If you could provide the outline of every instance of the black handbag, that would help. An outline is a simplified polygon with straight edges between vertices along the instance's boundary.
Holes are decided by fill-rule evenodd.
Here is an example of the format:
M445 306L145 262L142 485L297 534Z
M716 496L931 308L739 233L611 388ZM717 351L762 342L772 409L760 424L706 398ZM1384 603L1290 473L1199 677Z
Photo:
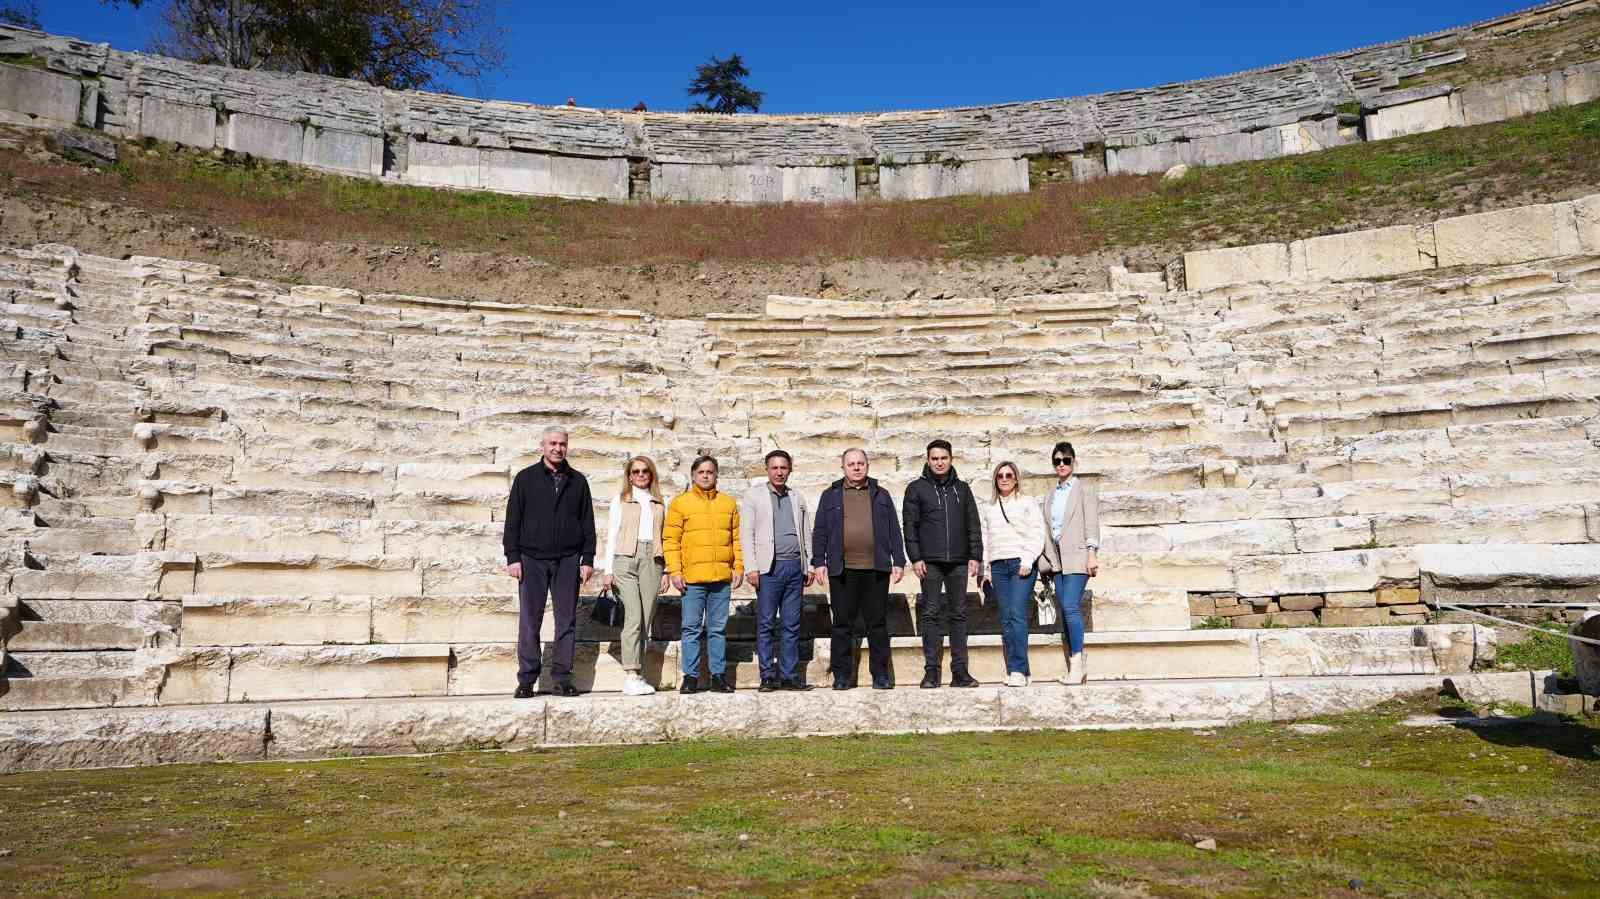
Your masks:
M602 590L596 597L591 613L592 621L605 627L620 628L624 621L625 614L623 605L615 596L612 590L608 588Z

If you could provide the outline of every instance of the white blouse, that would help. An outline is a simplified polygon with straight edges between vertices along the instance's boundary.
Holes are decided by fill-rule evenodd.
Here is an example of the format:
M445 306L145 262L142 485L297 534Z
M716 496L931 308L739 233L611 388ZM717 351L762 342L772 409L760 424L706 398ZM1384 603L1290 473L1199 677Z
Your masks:
M985 567L996 560L1018 558L1025 567L1032 568L1038 557L1045 549L1047 533L1039 504L1023 496L1014 495L988 503L980 519L982 528Z

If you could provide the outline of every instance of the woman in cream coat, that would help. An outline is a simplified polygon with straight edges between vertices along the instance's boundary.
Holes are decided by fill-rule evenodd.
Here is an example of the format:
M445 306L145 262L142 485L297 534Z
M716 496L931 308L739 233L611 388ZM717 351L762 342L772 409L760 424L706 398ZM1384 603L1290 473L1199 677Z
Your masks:
M991 584L998 602L1008 687L1026 687L1031 675L1028 656L1029 612L1033 604L1033 589L1039 573L1037 563L1046 543L1046 533L1039 504L1027 501L1022 495L1019 471L1014 463L1005 460L995 468L992 477L992 500L981 516L984 557L983 583Z
M604 585L615 591L624 608L621 655L625 676L623 691L626 695L649 695L656 691L642 676L645 646L658 597L668 588L668 579L663 570L662 528L666 517L655 465L648 456L634 456L625 465L625 479L619 495L610 501L606 547L601 568L605 573Z
M1075 476L1077 457L1070 442L1059 442L1052 450L1051 459L1058 481L1054 490L1041 500L1040 508L1047 534L1045 557L1054 573L1055 594L1061 611L1065 637L1070 656L1068 673L1061 679L1064 684L1081 684L1085 681L1084 632L1081 602L1088 580L1098 573L1099 509L1097 490Z

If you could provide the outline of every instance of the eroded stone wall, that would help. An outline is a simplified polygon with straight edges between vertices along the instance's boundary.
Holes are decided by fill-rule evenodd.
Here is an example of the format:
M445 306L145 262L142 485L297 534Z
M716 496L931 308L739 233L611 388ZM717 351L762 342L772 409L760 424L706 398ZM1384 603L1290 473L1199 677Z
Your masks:
M1030 160L1053 159L1059 172L1081 180L1103 174L1160 172L1176 164L1209 165L1309 152L1345 143L1502 119L1600 97L1600 62L1456 91L1450 85L1395 91L1406 79L1468 58L1462 41L1558 22L1564 17L1600 9L1600 0L1560 0L1489 22L1217 78L1087 96L951 109L842 115L722 116L558 108L378 88L350 80L210 67L9 27L0 27L0 54L19 64L0 63L0 117L27 124L77 124L117 135L150 137L204 149L218 148L345 174L432 186L619 201L637 198L707 202L847 202L878 196L890 199L1024 192L1031 188ZM861 179L861 166L872 166L878 178Z

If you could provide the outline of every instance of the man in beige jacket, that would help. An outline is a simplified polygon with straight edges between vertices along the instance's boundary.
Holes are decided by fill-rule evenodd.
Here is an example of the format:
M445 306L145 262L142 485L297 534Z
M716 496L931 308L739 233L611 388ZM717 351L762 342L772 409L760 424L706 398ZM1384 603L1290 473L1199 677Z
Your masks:
M801 679L798 654L804 588L812 584L809 560L810 534L804 497L786 487L793 460L784 450L774 450L764 457L768 479L762 486L746 492L741 499L740 532L746 582L757 590L756 646L760 675L760 692L780 690L803 691L813 689ZM774 647L774 630L778 630L778 647Z

